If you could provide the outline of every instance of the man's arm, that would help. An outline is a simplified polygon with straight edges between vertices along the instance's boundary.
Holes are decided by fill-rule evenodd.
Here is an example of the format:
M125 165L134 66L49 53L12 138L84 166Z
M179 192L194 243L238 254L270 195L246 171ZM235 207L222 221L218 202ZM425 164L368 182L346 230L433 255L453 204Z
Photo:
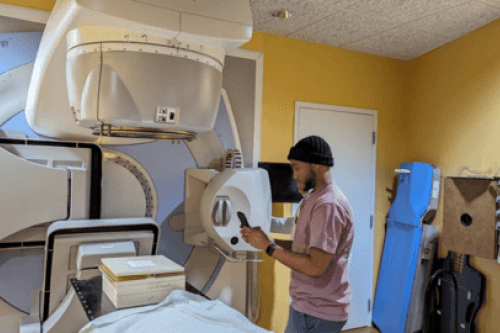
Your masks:
M276 259L286 266L301 273L314 278L319 278L327 269L333 257L333 255L320 249L315 248L311 248L309 254L296 253L277 246L273 253L272 257Z
M322 275L328 267L333 257L333 255L317 248L311 248L309 254L304 254L292 252L279 247L276 247L272 256L286 266L303 274L316 278ZM243 227L241 231L243 240L254 247L265 251L272 242L262 230L258 227L253 228Z
M274 241L276 245L277 245L282 248L286 250L291 251L292 241L290 240L285 240L275 239Z

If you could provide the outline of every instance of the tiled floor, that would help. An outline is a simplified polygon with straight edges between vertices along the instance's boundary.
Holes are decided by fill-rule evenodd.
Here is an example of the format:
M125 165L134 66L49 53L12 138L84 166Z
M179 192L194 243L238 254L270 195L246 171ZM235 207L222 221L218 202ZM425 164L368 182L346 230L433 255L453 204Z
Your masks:
M366 328L361 328L344 331L342 332L349 333L379 333L379 332L376 328L372 328L364 327Z

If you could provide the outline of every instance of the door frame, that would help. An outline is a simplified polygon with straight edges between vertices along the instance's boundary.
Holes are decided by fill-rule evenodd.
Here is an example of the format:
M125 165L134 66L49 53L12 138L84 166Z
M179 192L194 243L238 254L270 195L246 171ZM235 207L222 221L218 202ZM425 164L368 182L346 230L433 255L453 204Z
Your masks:
M371 225L369 229L370 251L370 257L372 264L370 267L368 283L370 283L372 294L368 296L370 300L370 309L369 313L370 319L370 327L372 319L374 300L374 284L373 280L374 272L374 235L376 188L376 177L377 155L377 128L378 124L377 119L378 115L378 111L365 109L332 105L321 104L309 102L295 101L294 124L294 145L299 141L300 115L301 108L306 108L324 111L331 111L372 116L374 120L373 135L373 161L373 178L370 185L371 205L370 204Z

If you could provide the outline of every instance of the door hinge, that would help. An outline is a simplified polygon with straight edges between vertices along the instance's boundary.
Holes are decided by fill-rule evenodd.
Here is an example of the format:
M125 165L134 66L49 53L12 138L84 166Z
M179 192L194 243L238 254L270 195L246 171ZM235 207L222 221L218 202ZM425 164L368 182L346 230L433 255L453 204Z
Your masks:
M368 299L368 312L371 312L371 299Z
M371 133L373 134L372 139L372 143L375 144L376 140L376 132Z
M374 224L374 218L372 214L370 217L370 229L372 229Z

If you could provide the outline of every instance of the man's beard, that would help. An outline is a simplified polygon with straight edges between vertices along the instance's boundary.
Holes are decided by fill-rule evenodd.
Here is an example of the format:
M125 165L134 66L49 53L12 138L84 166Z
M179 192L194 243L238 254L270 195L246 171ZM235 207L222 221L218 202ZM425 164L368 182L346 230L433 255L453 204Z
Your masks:
M312 169L311 168L309 175L309 179L305 182L303 191L306 192L307 192L312 189L315 188L316 184L316 175Z
M309 181L308 179L304 185L304 187L303 191L306 192L307 192L312 189L316 186L316 179L314 178L310 178Z

